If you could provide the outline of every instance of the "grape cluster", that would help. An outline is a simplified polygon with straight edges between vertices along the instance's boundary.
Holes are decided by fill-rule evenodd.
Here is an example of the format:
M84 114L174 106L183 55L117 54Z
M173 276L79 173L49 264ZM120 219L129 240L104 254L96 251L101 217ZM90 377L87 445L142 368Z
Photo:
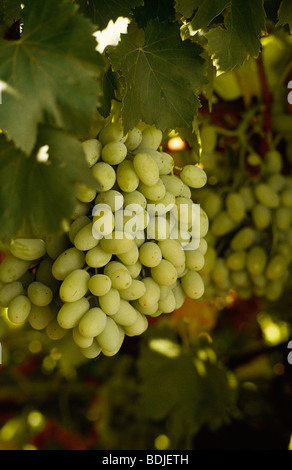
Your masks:
M238 296L245 299L255 296L272 301L278 299L283 291L288 277L292 259L292 178L283 173L283 162L281 154L277 149L269 149L262 160L257 154L247 154L246 163L256 171L240 172L241 179L237 181L233 170L233 179L223 184L207 185L201 194L196 195L209 218L210 229L206 237L208 244L204 267L200 272L205 285L205 297L211 299L218 297L223 298L232 290L236 292Z
M74 214L66 232L59 234L50 234L44 239L19 238L11 241L9 253L0 266L0 305L5 308L10 321L16 324L29 323L33 329L45 331L50 340L59 340L69 334L86 358L94 358L101 354L112 356L118 352L126 336L141 335L148 327L148 316L153 317L172 312L182 306L186 295L197 300L204 294L204 285L198 270L202 268L207 247L205 239L210 224L205 211L199 208L196 218L190 218L194 205L191 196L191 188L202 188L206 182L206 174L198 165L187 165L179 169L175 167L173 157L161 149L162 131L153 126L143 124L132 129L125 136L120 120L112 120L103 127L96 138L82 143L86 160L97 183L96 189L85 185L79 185Z

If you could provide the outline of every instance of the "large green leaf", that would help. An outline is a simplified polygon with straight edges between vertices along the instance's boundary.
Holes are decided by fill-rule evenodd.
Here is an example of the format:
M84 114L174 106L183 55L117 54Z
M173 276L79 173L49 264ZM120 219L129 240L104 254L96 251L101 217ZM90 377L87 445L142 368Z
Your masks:
M78 5L79 3L80 11L91 20L101 31L105 28L110 20L115 21L119 17L130 17L134 8L143 4L143 0L108 0L104 1L98 0L75 0Z
M163 130L168 128L187 127L191 125L200 104L197 95L198 87L206 82L204 62L201 56L202 48L189 40L182 41L178 24L160 22L156 19L148 23L145 29L145 35L142 41L143 35L135 35L123 34L120 43L116 48L109 48L109 55L114 71L120 71L125 81L125 93L122 111L125 131L135 126L140 119Z
M210 51L222 71L230 70L239 65L242 65L248 57L257 57L261 49L260 35L266 30L265 17L265 12L262 0L246 0L243 2L240 0L231 0L231 9L225 19L224 28L220 26L211 29L207 35Z
M0 39L0 77L6 88L3 93L2 102L0 109L0 127L6 131L8 138L14 141L17 147L29 154L32 150L36 141L38 124L48 122L77 134L82 134L88 126L98 102L98 96L100 92L100 86L96 79L100 72L100 56L95 50L96 42L92 34L93 28L89 21L81 15L76 14L77 8L70 0L26 0L23 12L23 32L20 40L12 41Z
M281 26L288 24L289 26L290 32L292 35L292 4L290 0L282 0L278 12L278 25Z
M21 151L15 148L11 142L7 142L4 135L0 135L0 239L6 241L13 237L25 227L31 234L37 233L54 232L60 230L62 221L70 217L75 207L77 188L77 183L84 183L95 187L95 183L85 159L84 153L80 142L70 135L58 130L43 128L39 132L38 145L32 155L28 157ZM49 157L47 161L37 158L39 148L47 146Z

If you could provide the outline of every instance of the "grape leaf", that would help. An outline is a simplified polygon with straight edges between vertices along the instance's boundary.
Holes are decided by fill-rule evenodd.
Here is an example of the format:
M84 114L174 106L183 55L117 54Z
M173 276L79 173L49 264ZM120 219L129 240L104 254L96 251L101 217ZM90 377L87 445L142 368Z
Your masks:
M104 1L96 0L76 0L76 2L79 6L81 11L86 17L90 18L93 23L98 26L99 29L102 30L106 28L111 19L114 23L118 17L127 17L131 16L133 9L143 4L143 0L108 0Z
M202 0L200 5L194 17L191 21L191 26L194 31L208 26L214 18L215 18L230 4L230 0L214 0L211 2L208 0Z
M203 0L175 0L175 7L177 12L181 14L184 18L188 19L192 16L194 12L200 5L202 1Z
M242 65L249 56L256 57L259 53L261 48L260 35L266 29L265 20L265 12L262 0L246 0L244 3L239 0L231 0L231 9L225 19L224 24L225 28L219 26L210 30L206 35L209 42L210 53L214 56L220 70L225 71L233 69L236 65Z
M169 128L186 127L191 125L200 104L197 94L197 88L206 82L204 61L201 56L202 48L198 45L188 40L182 42L178 25L159 21L155 19L147 24L145 30L144 43L136 43L132 36L128 34L123 34L120 42L116 48L108 48L109 57L114 70L121 72L126 84L122 110L122 116L126 132L137 124L140 119L149 124L153 124L164 131Z
M76 199L77 183L84 183L96 187L96 183L86 162L81 143L69 134L66 134L62 131L44 127L40 130L37 147L29 158L20 150L15 148L13 144L5 139L4 133L0 135L0 239L7 242L24 228L33 234L41 232L54 232L60 230L62 221L72 215ZM49 157L47 161L37 161L38 149L43 146L48 146L48 153Z
M277 26L282 26L288 24L289 26L290 34L292 34L292 6L291 1L287 0L282 0L278 12L278 21Z
M32 151L36 141L38 124L48 122L66 130L76 133L82 133L90 122L98 102L98 96L101 92L99 83L96 79L100 72L100 56L95 50L96 44L91 23L81 15L76 14L77 8L70 0L28 0L23 11L24 30L20 40L16 41L0 40L0 77L5 86L0 107L0 127L6 131L9 138L15 142L16 146L28 154Z

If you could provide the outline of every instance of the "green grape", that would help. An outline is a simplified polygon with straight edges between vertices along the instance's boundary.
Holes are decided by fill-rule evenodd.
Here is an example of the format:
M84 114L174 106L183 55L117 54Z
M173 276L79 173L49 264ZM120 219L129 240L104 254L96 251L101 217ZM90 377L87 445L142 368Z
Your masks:
M133 302L132 300L132 305L142 314L148 316L155 317L159 315L161 313L158 308L158 301L156 302L152 305L148 307L146 307L142 306L139 302L139 300L134 300Z
M31 302L35 305L40 307L44 307L50 304L53 298L53 293L52 291L49 287L42 283L38 281L34 281L28 286L27 290L27 294Z
M208 248L208 244L205 238L201 238L199 242L198 248L197 249L201 252L203 256L206 254Z
M122 326L129 326L135 323L137 319L137 313L136 309L132 306L130 302L121 298L119 308L117 312L110 317L118 324Z
M230 270L235 271L241 270L245 267L246 261L246 251L241 251L239 250L237 251L229 254L226 259L226 265Z
M127 288L130 287L131 283L132 283L132 279L131 275L126 266L122 263L118 261L111 261L105 266L104 270L104 274L108 276L110 278L112 287L115 289L122 290Z
M175 310L176 306L176 299L172 290L171 290L166 298L162 299L159 299L158 304L158 308L161 312L165 314L167 313L171 313Z
M213 270L217 257L217 253L214 247L213 246L209 246L204 256L204 261L205 259L204 265L201 269L200 272L201 274L205 274L205 275L209 273Z
M129 160L125 160L119 164L117 168L117 183L122 192L129 193L131 193L137 189L139 184L139 177L136 172L135 169L133 162Z
M133 265L138 261L139 257L139 250L137 245L135 243L130 250L128 252L117 255L117 258L124 264L128 266L131 265Z
M111 122L105 125L100 132L98 138L100 142L101 142L103 146L110 142L115 141L119 141L123 140L124 136L123 126L121 121L117 121L115 122Z
M99 244L97 246L87 251L86 255L85 256L85 260L87 265L92 268L100 268L104 266L109 263L112 257L112 254L104 251Z
M100 246L104 251L113 255L117 255L125 253L130 250L135 242L133 236L130 234L115 230L110 236L112 238L102 238L100 241Z
M281 203L284 207L292 209L292 190L291 188L287 188L282 191L280 198Z
M104 329L106 325L107 321L107 316L102 309L97 307L93 307L86 312L81 319L78 326L79 333L86 338L93 338L100 334Z
M75 247L71 247L66 250L58 256L58 257L54 262L52 268L52 273L55 278L60 281L63 281L68 274L76 269L80 269L84 266L85 262L85 256L84 252L80 251Z
M90 209L90 203L84 203L80 201L76 198L76 200L72 216L72 220L74 220L80 216L88 214L88 213Z
M278 207L276 210L275 214L275 218L276 224L278 229L283 231L288 230L291 225L292 219L292 212L290 208L284 207Z
M181 195L183 190L184 190L184 184L185 184L177 175L173 174L169 174L165 175L161 175L161 179L165 187L166 191L171 193L172 194L176 197L180 196Z
M54 294L58 291L60 283L59 281L55 279L52 273L52 268L54 261L54 260L48 257L45 257L40 263L37 268L36 274L35 276L35 280L40 282L49 287L53 293ZM32 282L32 278L29 282L29 284Z
M47 327L52 319L53 315L53 313L50 307L50 305L40 306L33 304L32 303L30 312L27 319L30 325L34 330L39 330L37 331L43 330Z
M159 168L155 160L151 156L151 155L145 152L140 152L135 155L133 159L133 165L136 173L140 180L144 185L151 186L155 185L159 179Z
M91 202L95 199L96 195L96 191L95 189L90 187L83 184L81 184L78 186L77 199L81 202L85 203L89 203Z
M75 248L80 251L87 251L95 247L99 243L99 239L95 236L97 232L95 223L91 222L82 228L81 228L75 236L74 241Z
M141 280L136 279L132 279L131 285L127 288L122 290L120 290L120 295L121 299L130 301L139 299L143 295L144 295L146 291L146 287L143 281Z
M161 130L156 128L154 125L150 126L151 125L147 125L142 131L142 139L138 148L139 149L147 148L154 149L158 149L162 141L163 135Z
M88 359L94 359L98 357L101 354L102 350L98 343L94 340L91 345L87 348L81 348L80 350L83 356Z
M158 241L168 239L170 236L170 224L168 220L163 216L159 216L157 217L151 217L148 224L147 229L147 238L150 240L154 240Z
M214 267L211 273L212 278L214 282L218 285L220 285L225 284L229 277L229 270L227 266L226 265L225 260L221 258L217 258L214 264Z
M142 140L142 132L139 128L135 127L128 131L127 137L125 141L125 144L127 148L129 151L133 151L141 144Z
M174 295L176 303L175 308L176 309L180 309L183 305L185 301L186 295L184 291L180 281L178 279L173 287L172 285L172 291Z
M200 166L194 165L185 165L181 171L180 173L180 177L183 183L187 185L188 187L193 188L201 188L206 185L207 180L207 176L204 170L199 167Z
M88 282L88 288L92 294L98 297L107 293L108 293L112 286L112 284L111 280L108 275L102 274L96 274L92 276L91 276Z
M19 238L11 241L9 246L9 250L11 254L20 259L27 261L32 261L43 257L46 253L46 245L43 239L31 239Z
M272 174L267 180L267 184L275 191L278 192L283 190L286 184L286 179L284 175L278 173L274 173L276 174Z
M131 275L132 279L133 279L137 278L140 274L142 269L142 265L140 261L141 260L137 260L137 262L135 264L131 265L127 265L127 268Z
M175 266L180 266L184 264L186 260L186 255L180 243L175 239L168 239L166 240L162 240L158 242L158 248L159 248L164 259L168 260L170 262ZM140 247L140 251L141 253L141 249Z
M236 222L229 217L228 212L224 210L218 214L213 220L210 226L210 229L215 236L220 237L225 235L232 231L236 228Z
M266 275L269 280L276 280L280 278L286 273L287 269L287 261L285 257L283 255L279 254L275 254L269 261L269 262L266 269Z
M74 241L75 237L80 230L91 222L91 219L85 215L81 215L83 216L78 217L71 223L68 234L68 237L72 244L74 244ZM49 256L53 259L56 259L62 252L69 248L69 246L65 246L63 249L63 247L57 250L54 256L50 256L48 252Z
M151 201L160 201L165 197L166 193L166 189L164 184L162 180L159 178L157 182L151 186L147 185L140 181L139 185L138 186L138 190L143 194L145 198L150 200Z
M145 315L141 314L138 310L137 313L137 317L136 321L132 324L127 326L123 326L126 335L130 337L141 335L147 330L148 326L148 321Z
M20 324L24 323L27 319L31 310L31 302L29 298L25 295L24 296L23 294L16 297L11 300L8 306L7 313L7 315L10 321L15 324Z
M159 246L156 242L150 241L143 243L139 250L139 259L143 266L152 267L156 266L160 263L162 259L162 255L161 250Z
M68 333L68 330L62 328L59 324L56 318L53 318L49 323L46 328L46 333L49 339L56 341L61 339L65 337Z
M250 285L250 279L248 274L247 271L243 270L239 270L237 271L233 271L231 274L231 280L236 286L241 287L249 287Z
M7 308L9 304L14 298L25 294L25 290L22 283L19 281L15 281L7 284L3 284L3 285L0 290L0 306L3 307Z
M90 348L88 347L92 346L94 339L93 337L84 337L80 332L78 326L76 326L72 331L72 336L74 341L77 346L83 349Z
M117 165L124 161L127 155L127 150L128 152L126 145L120 141L116 142L110 142L108 143L103 147L101 156L103 161L111 165Z
M88 235L91 240L92 236L97 242L96 244L89 248L90 249L97 245L99 240L103 237L110 235L113 231L115 227L115 218L111 208L108 206L99 205L94 207L93 214L92 233ZM85 242L83 246L87 246ZM82 229L86 231L86 228ZM93 245L93 240L92 243Z
M156 305L160 297L160 288L158 283L151 277L145 277L141 280L145 287L145 291L142 296L139 297L138 301L138 305L145 308L150 308L154 305Z
M100 159L102 148L102 145L100 141L96 139L90 139L83 142L82 143L83 150L85 154L85 158L90 168L91 167Z
M113 213L114 212L118 211L123 207L124 203L124 195L119 191L114 189L110 189L110 190L103 192L99 193L96 198L95 201L95 205L100 205L98 204L109 206Z
M255 199L253 189L249 186L242 186L239 190L239 194L243 197L246 209L247 210L251 210L255 204Z
M201 276L198 272L194 271L188 271L181 279L181 283L184 290L187 296L192 299L198 299L202 297L203 296L205 287Z
M83 315L89 310L90 306L89 301L84 297L76 301L64 303L58 312L57 319L60 326L65 329L71 329L78 325Z
M92 174L93 176L99 185L98 187L98 191L107 191L111 189L112 189L116 182L116 174L114 168L109 164L105 162L98 162L91 168Z
M85 270L81 269L77 269L68 274L63 281L60 287L59 291L59 295L60 299L64 302L73 302L78 300L85 296L88 290L88 286L90 277L90 274Z
M177 279L177 272L174 265L170 262L168 260L162 259L160 263L156 266L151 268L151 275L154 280L160 285L170 285L174 283Z
M200 132L201 143L202 151L205 154L209 154L213 152L215 150L217 141L217 134L216 130L213 125L206 124L201 127Z
M240 193L233 192L229 192L226 198L226 207L227 213L231 219L235 222L240 222L244 219L246 211L245 207L245 203L244 199Z
M97 341L105 355L109 354L114 353L119 349L121 340L121 331L119 327L115 321L111 317L107 316L106 326L100 334L96 336Z
M22 260L9 253L3 260L0 265L0 281L4 283L10 283L19 280L28 270L30 266L30 261Z
M257 204L253 207L252 212L252 216L253 222L256 228L260 230L264 230L265 229L271 224L272 218L272 214L271 209L261 204Z
M264 248L263 248L259 246L254 246L248 251L246 259L246 266L249 273L253 275L257 275L261 274L264 270L267 262L267 254Z
M147 204L147 200L143 194L139 191L135 190L129 193L123 193L124 199L124 207L126 210L128 206L132 207L132 203L138 206L141 206L142 209L146 209Z
M283 291L283 283L281 279L274 279L276 280L272 280L267 283L265 295L268 300L273 301L277 300L281 295Z
M186 269L191 270L200 271L204 266L205 262L205 258L202 252L198 249L194 250L185 250L185 263Z
M273 149L266 152L265 157L265 164L266 170L270 173L277 173L281 172L283 166L283 162L282 157L280 152L274 149Z
M174 195L166 191L165 190L165 194L162 198L155 200L157 201L149 201L147 205L147 213L151 216L155 216L155 215L159 216L164 215L173 210L175 206L175 200L176 200ZM164 192L163 188L161 192Z
M100 307L107 315L111 315L115 314L118 310L120 305L120 298L121 300L120 294L118 289L112 288L111 288L108 293L105 294L101 296L99 296L99 303Z
M211 192L213 193L208 194L205 200L204 201L204 209L210 221L211 220L212 220L222 211L223 207L223 201L222 197L218 194L214 192L215 193Z
M45 241L47 255L53 260L54 260L63 252L70 247L70 241L68 237L67 233L62 234L56 233L51 233L46 236Z
M174 161L172 156L165 152L159 151L153 149L149 149L145 148L146 149L141 149L141 152L144 152L149 154L153 159L156 163L158 167L160 176L161 175L166 175L172 172L174 168Z
M254 192L257 199L259 203L269 208L275 208L279 206L280 200L279 196L268 184L264 183L260 183L256 185Z
M253 245L256 239L256 231L251 227L247 226L239 230L236 234L232 239L230 245L233 250L237 251L244 250L248 249L251 245Z

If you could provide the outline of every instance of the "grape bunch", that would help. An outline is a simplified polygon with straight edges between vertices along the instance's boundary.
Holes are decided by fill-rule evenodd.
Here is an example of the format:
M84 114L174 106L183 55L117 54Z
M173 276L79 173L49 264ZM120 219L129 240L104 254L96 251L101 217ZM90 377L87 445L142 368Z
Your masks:
M122 123L117 119L106 123L97 136L82 143L86 160L96 182L96 188L84 185L79 185L75 210L66 232L59 234L48 234L45 239L31 238L18 238L11 241L9 252L0 266L0 305L5 309L9 320L15 324L28 324L35 330L44 331L51 340L60 340L70 333L72 340L86 358L95 358L101 354L113 357L120 349L125 338L140 335L148 328L148 318L170 313L183 305L186 295L194 299L200 299L204 292L204 284L198 271L202 268L207 247L205 237L210 225L205 211L201 209L192 218L194 205L191 196L191 188L202 188L206 183L206 174L198 165L186 165L182 168L176 168L172 156L161 149L163 133L154 126L142 124L134 128L124 135Z
M210 228L206 238L208 245L208 249L205 255L205 263L200 273L203 279L205 287L205 297L211 299L218 297L224 299L232 289L239 297L245 299L255 296L272 301L278 299L283 291L288 277L292 259L292 178L283 173L283 161L281 153L276 148L270 148L265 154L263 159L255 153L251 153L246 156L246 162L252 170L238 172L239 179L236 178L236 171L232 171L233 179L213 185L207 185L197 197L208 216L210 224Z

